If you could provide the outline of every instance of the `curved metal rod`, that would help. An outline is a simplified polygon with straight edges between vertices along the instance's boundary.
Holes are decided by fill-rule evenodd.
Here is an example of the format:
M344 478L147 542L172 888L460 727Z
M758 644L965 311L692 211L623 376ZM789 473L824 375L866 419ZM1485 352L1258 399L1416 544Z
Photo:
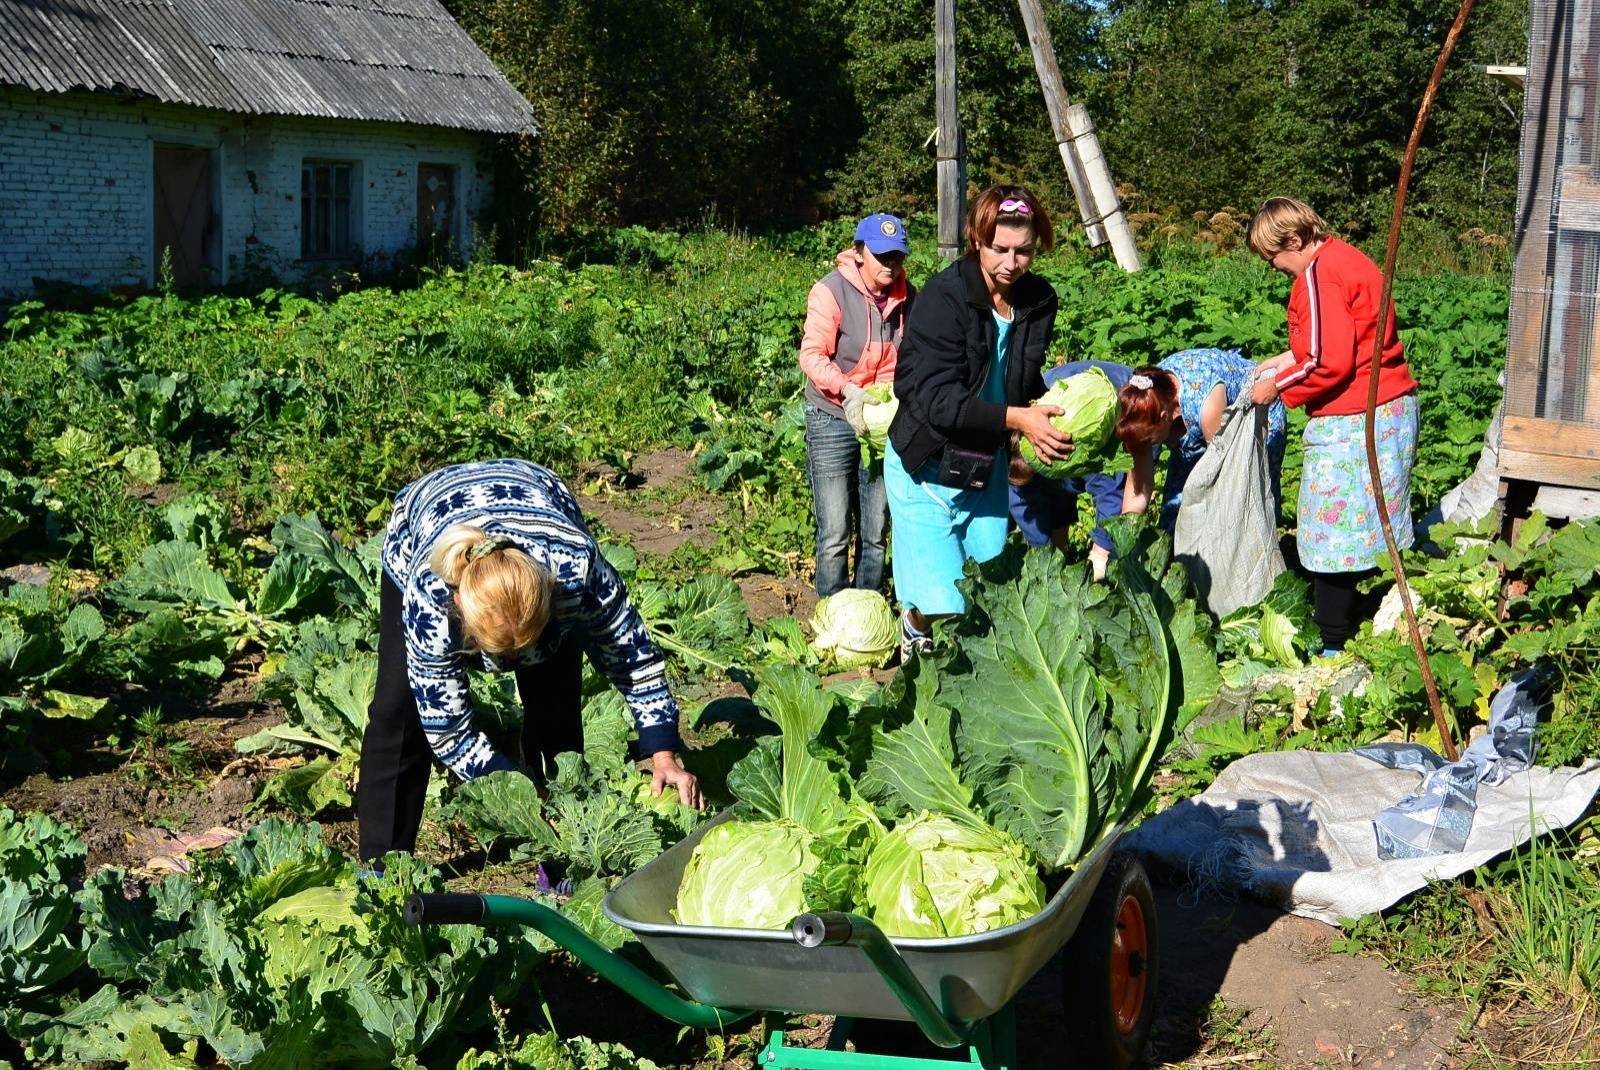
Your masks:
M1405 150L1388 237L1383 275L1384 283L1377 316L1365 414L1365 443L1370 479L1383 535L1395 576L1412 645L1422 675L1431 710L1446 756L1453 762L1460 757L1444 715L1442 705L1415 614L1407 577L1389 516L1376 448L1376 412L1381 358L1390 307L1403 212L1418 147L1447 64L1474 5L1474 0L1463 1L1437 58Z
M749 1016L749 1011L728 1011L677 996L637 966L599 944L569 918L538 902L513 896L441 893L414 895L405 906L405 918L412 924L464 924L522 926L541 932L605 979L657 1014L679 1024L700 1029L721 1030Z
M906 1009L924 1036L933 1044L946 1049L963 1046L967 1040L966 1030L948 1019L889 939L873 922L858 914L838 912L800 914L791 924L791 933L800 947L850 946L859 948L877 970L887 986Z

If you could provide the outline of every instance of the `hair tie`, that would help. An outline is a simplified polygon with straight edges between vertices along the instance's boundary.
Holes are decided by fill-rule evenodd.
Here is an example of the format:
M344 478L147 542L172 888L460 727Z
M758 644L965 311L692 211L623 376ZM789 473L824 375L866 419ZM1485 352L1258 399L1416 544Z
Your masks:
M1005 213L1025 215L1031 215L1032 209L1028 202L1021 198L1007 198L1002 200L998 208L999 213Z
M1128 379L1128 386L1141 390L1149 390L1153 388L1153 381L1150 377L1139 374L1134 374Z
M508 540L497 536L486 536L467 551L467 562L476 562L491 553L508 545Z

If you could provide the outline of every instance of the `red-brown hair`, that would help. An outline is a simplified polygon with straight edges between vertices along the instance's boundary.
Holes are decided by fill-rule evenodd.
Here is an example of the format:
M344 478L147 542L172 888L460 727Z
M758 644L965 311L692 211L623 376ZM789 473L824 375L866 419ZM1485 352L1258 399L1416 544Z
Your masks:
M1053 226L1047 213L1033 193L1024 187L1015 185L996 185L985 190L971 203L967 219L966 234L970 251L976 251L977 247L991 243L997 227L1003 223L1031 227L1036 243L1040 251L1047 251L1053 247ZM999 207L1007 200L1022 201L1027 207L1025 212L1021 210L1002 212Z
M1119 390L1119 416L1115 432L1130 454L1153 448L1165 438L1171 426L1169 415L1178 412L1178 384L1175 376L1155 366L1145 365L1135 369L1135 377L1144 377L1152 383L1148 389L1130 384Z

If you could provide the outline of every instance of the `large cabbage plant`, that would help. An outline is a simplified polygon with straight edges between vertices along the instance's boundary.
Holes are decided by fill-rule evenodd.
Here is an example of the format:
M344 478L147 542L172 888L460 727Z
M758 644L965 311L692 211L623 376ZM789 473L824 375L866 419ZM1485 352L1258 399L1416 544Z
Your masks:
M964 586L972 610L953 627L954 650L906 666L892 684L864 700L832 695L802 669L770 669L760 676L755 699L783 731L741 760L727 779L744 812L736 824L779 827L704 838L689 865L677 905L680 921L709 898L720 924L735 924L752 895L740 859L759 871L770 864L772 887L762 887L763 927L780 927L801 910L849 909L868 914L893 936L946 936L983 932L1025 919L1044 907L1039 873L1067 871L1142 803L1157 758L1167 745L1183 695L1174 678L1174 648L1199 645L1193 602L1183 600L1181 581L1165 591L1145 569L1148 552L1165 544L1141 542L1134 527L1112 524L1119 551L1108 583L1093 583L1085 566L1064 567L1052 549L1013 550L982 566L970 566ZM754 861L756 841L780 843L770 862Z
M865 866L866 906L873 920L890 936L943 937L980 933L1029 918L1044 908L1044 889L1031 856L1014 838L981 822L958 820L947 815L924 812L902 820L875 844Z
M833 705L811 675L793 667L771 667L762 674L755 698L758 708L779 727L780 737L767 739L729 773L729 784L752 815L715 826L698 842L681 879L675 915L682 924L752 928L783 928L806 906L805 884L820 867L813 840L843 823L847 809L839 776L808 750L807 742L820 731Z

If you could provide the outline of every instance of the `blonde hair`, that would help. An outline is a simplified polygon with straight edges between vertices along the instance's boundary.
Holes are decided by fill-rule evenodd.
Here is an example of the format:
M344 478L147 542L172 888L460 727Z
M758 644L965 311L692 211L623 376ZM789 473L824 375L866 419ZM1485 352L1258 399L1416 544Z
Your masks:
M1275 197L1266 201L1251 219L1247 239L1249 247L1265 260L1283 251L1290 236L1298 236L1304 246L1327 238L1327 224L1309 205L1297 199L1286 197Z
M527 648L539 639L549 620L553 586L551 574L522 551L470 524L453 524L440 534L428 558L433 573L456 591L455 605L467 642L474 648L496 656Z

